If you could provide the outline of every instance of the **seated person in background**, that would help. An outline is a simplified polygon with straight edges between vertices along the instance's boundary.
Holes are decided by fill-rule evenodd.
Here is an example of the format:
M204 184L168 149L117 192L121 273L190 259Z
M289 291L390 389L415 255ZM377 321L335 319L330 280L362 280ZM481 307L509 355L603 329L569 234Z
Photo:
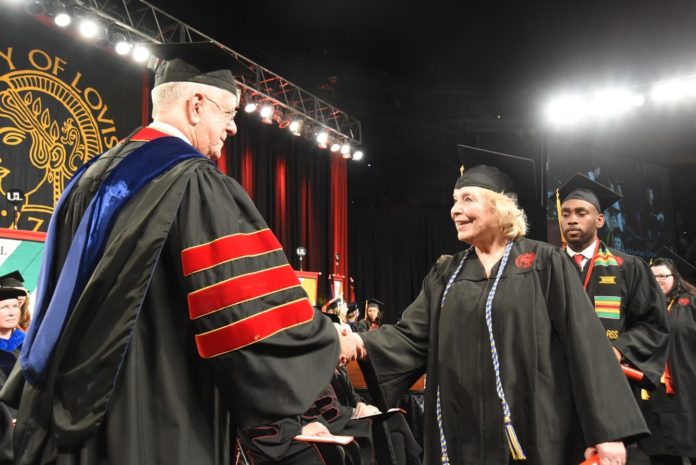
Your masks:
M384 462L388 464L409 465L420 465L421 448L415 439L402 413L397 412L381 421L372 421L372 427L373 441L378 462L380 465ZM345 367L338 367L331 383L338 401L343 405L353 407L354 417L359 418L381 413L377 407L366 403L364 398L356 392L349 378Z
M19 271L14 271L12 272L0 277L0 287L7 287L16 288L23 291L18 297L20 308L19 327L23 332L27 330L31 321L31 314L29 308L30 301L29 300L29 294L27 290L24 286L24 279Z
M26 334L22 330L18 328L21 312L18 297L21 295L26 295L23 290L12 287L8 287L0 286L0 388L14 366Z
M358 307L357 302L353 302L347 306L346 315L346 319L345 323L350 326L353 332L357 332L358 328Z
M365 315L364 319L358 322L358 332L372 331L380 327L383 313L384 304L376 299L370 299L366 300Z

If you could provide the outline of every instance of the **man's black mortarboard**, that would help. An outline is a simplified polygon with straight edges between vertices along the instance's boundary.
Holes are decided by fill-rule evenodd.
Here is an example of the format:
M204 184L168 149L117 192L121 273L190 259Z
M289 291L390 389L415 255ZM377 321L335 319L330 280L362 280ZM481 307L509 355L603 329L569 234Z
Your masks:
M683 279L691 282L696 276L696 267L695 267L685 259L668 248L663 246L658 251L654 258L666 258L672 261L672 262Z
M222 47L211 41L205 42L157 44L149 45L153 55L163 61L156 65L154 86L170 82L194 82L213 86L237 94L238 90L233 75L248 74L250 70Z
M464 170L455 185L455 189L472 186L479 187L501 193L515 193L521 205L531 205L537 201L536 175L533 160L525 158L464 145L457 146L463 165Z
M581 173L577 173L557 189L561 203L567 200L576 199L587 201L593 205L601 213L617 201L621 199L621 195L594 181Z
M23 288L24 279L19 271L16 270L0 277L0 287Z

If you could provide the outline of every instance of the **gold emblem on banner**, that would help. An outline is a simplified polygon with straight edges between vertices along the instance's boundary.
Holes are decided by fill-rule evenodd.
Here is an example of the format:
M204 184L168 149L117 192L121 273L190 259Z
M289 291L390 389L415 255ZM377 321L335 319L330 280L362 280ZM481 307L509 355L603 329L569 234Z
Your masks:
M22 54L19 48L10 47L0 50L0 154L3 158L8 155L6 148L22 146L22 150L13 151L27 157L27 163L21 163L22 169L33 170L29 177L31 185L18 186L16 181L12 182L12 171L0 159L0 194L4 197L7 190L20 187L24 191L26 200L19 213L25 227L39 230L50 217L57 202L67 183L77 169L91 157L98 154L117 143L115 123L107 117L108 107L95 87L82 87L82 73L68 70L68 63L60 57L52 56L40 49L34 49ZM12 212L2 211L3 218Z

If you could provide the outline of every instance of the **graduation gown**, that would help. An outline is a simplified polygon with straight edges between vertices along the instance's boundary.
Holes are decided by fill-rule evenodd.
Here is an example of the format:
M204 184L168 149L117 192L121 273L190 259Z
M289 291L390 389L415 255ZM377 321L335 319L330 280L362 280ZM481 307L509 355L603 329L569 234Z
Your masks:
M629 363L645 374L641 387L653 390L658 384L666 362L669 331L667 324L664 296L649 267L642 259L607 247L600 241L599 252L586 289L609 339ZM591 267L586 265L581 274L583 284ZM606 311L610 305L616 305L616 298L619 302L618 312Z
M15 439L16 464L187 464L231 464L236 426L248 427L304 412L332 377L339 351L334 325L311 308L285 257L281 247L240 185L202 157L182 161L145 186L118 214L101 257L65 324L43 383L35 385L13 378L12 392L21 392ZM93 194L120 162L141 149L149 149L163 134L148 128L101 156L81 177L59 212L53 276L58 277L78 224ZM190 145L179 141L181 153L195 151Z
M639 436L647 432L645 422L616 362L611 356L611 348L578 278L577 270L563 251L547 244L520 237L514 244L494 299L492 317L503 385L517 435L530 465L553 465L579 463L582 459L585 447L608 441ZM437 262L424 280L421 292L396 325L385 325L378 330L362 334L382 402L394 406L402 394L427 370L428 381L425 396L424 427L424 464L439 465L441 452L436 415L436 394L438 385L441 393L443 424L450 460L453 465L475 464L486 465L508 464L512 462L504 431L501 403L496 393L494 372L484 314L485 301L497 273L499 262L488 277L473 250L449 291L443 309L439 305L447 282L462 258L463 252Z
M668 358L673 387L675 391L674 395L666 395L665 386L662 382L655 391L651 392L649 400L640 400L641 405L652 436L641 441L642 449L650 455L666 455L696 457L696 384L696 296L688 294L676 296L668 317L670 331L669 352Z

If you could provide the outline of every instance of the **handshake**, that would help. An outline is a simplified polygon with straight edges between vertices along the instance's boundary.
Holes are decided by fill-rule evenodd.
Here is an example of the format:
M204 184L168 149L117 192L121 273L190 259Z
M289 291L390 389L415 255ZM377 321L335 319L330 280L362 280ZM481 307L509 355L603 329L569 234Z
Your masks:
M361 337L357 333L353 333L349 325L334 323L338 334L338 338L340 343L339 366L343 366L352 361L360 359L364 359L367 355L367 351L364 343Z

